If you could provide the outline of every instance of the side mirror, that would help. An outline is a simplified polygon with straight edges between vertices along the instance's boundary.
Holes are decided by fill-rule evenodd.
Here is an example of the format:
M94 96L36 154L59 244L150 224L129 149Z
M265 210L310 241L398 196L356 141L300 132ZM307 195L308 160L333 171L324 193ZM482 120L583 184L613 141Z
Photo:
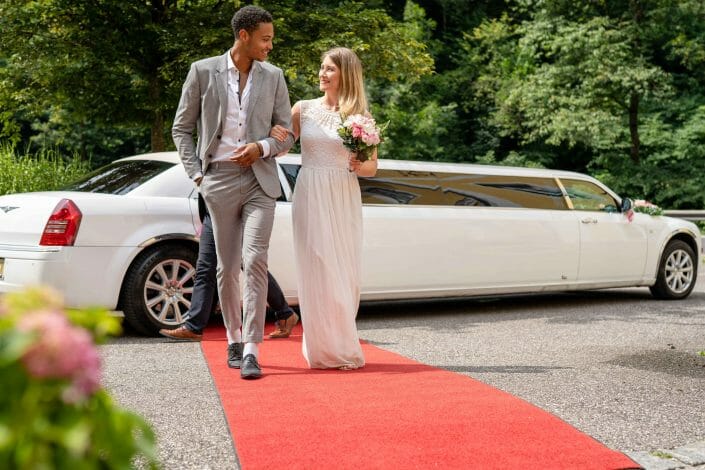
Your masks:
M631 209L633 205L633 203L631 199L626 197L622 199L620 207L620 212L625 213Z

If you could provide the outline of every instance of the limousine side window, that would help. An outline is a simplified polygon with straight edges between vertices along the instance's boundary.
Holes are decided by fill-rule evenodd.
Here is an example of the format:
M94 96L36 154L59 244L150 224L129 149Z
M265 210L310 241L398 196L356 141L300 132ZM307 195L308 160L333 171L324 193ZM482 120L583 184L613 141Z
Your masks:
M366 204L389 204L440 205L444 204L444 197L436 176L430 172L424 172L400 170L389 170L379 169L374 178L359 178L362 200ZM293 192L301 165L297 164L280 164L289 185Z
M553 178L494 175L462 174L447 173L442 175L441 182L447 200L446 205L469 206L515 207L540 209L567 210L568 208L560 188Z
M441 205L445 204L444 197L437 175L432 172L380 169L373 178L359 178L363 204Z
M612 196L599 186L593 183L587 181L564 179L560 179L571 201L575 210L588 211L617 212L618 205Z
M300 165L296 164L281 164L281 167L284 173L288 183L293 192L295 185L300 169Z
M520 207L546 209L568 209L561 191L555 180L548 178L522 177L487 175L475 175L399 170L379 170L374 178L359 178L363 203L368 204L436 205L461 206Z

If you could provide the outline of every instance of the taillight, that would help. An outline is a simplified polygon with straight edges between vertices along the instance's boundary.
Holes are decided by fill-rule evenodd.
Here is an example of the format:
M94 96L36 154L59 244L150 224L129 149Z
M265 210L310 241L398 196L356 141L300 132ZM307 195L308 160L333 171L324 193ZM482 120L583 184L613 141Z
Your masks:
M72 246L76 238L82 217L82 214L74 202L68 199L62 199L57 205L49 218L45 227L39 244L46 246Z

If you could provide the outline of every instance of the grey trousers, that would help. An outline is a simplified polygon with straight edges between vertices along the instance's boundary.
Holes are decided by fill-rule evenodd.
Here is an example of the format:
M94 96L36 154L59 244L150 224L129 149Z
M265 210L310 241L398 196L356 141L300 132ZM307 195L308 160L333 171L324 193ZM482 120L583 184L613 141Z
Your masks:
M229 343L235 342L233 333L242 327L242 341L258 343L263 341L267 292L267 253L273 225L276 201L262 190L251 168L243 168L231 162L217 162L210 165L201 183L201 191L211 216L218 260L217 271L218 291ZM242 265L244 281L242 309L241 313L240 270Z

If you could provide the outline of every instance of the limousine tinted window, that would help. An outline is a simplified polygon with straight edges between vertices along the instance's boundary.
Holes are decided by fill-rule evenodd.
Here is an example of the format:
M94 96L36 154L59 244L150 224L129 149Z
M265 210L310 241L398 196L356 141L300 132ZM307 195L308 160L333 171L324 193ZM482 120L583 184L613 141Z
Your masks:
M568 208L562 193L554 179L550 178L491 175L472 175L457 173L444 173L417 171L379 169L375 177L359 179L363 204L422 205L517 207L562 210ZM296 164L281 164L290 187L294 188L300 167Z
M282 170L283 170L288 183L292 191L294 189L297 177L300 170L300 165L296 164L281 164Z
M448 174L439 174L448 205L506 207L518 207L542 209L555 209L562 210L568 208L560 188L553 178L494 175Z
M374 178L359 178L362 197L362 202L368 204L393 204L416 205L441 205L445 204L444 194L435 173L431 172L380 169Z
M614 198L599 186L587 181L564 179L560 179L572 203L575 210L588 211L618 212L618 205Z
M361 190L362 202L368 204L389 204L442 205L446 203L443 192L436 176L431 172L379 169L375 177L369 178L359 177L359 182ZM293 191L300 169L300 164L282 164L281 167L290 186Z
M379 170L375 178L360 178L363 203L372 204L436 205L467 206L520 207L546 209L567 209L567 205L560 189L552 178L523 177L488 175L475 175L397 170Z

